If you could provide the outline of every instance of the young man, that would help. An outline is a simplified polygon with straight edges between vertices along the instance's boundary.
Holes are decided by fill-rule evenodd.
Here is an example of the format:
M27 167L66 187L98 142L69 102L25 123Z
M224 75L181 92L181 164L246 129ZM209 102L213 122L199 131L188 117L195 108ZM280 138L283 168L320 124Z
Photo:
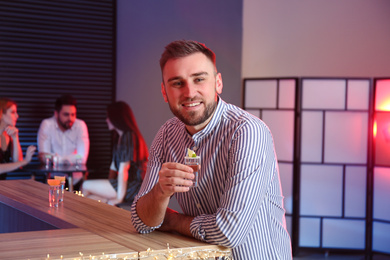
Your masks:
M147 233L157 229L164 231L178 232L212 244L216 244L232 248L233 259L292 259L290 238L286 230L282 195L277 163L272 136L267 126L259 119L233 105L225 103L219 96L222 92L223 85L221 74L217 72L214 53L202 44L192 41L176 41L167 45L160 61L163 81L161 88L163 96L175 117L167 121L160 129L151 147L147 173L140 191L132 206L133 225L140 233ZM191 188L194 175L192 169L183 163L187 148L194 150L202 159L198 187ZM171 195L175 195L184 213L181 214L167 208Z
M46 156L58 155L59 164L72 164L76 163L76 160L81 158L83 163L87 162L89 151L89 136L87 127L84 121L76 118L77 106L77 101L70 95L64 95L56 99L54 115L50 118L44 119L41 123L38 133L38 144L39 158L44 164ZM74 183L76 183L82 178L82 174L74 174Z

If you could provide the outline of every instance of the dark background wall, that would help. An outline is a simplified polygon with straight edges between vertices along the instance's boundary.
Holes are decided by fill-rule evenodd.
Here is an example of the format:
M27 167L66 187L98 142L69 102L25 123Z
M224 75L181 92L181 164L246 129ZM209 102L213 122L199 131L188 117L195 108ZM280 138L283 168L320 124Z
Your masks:
M161 2L151 1L78 1L17 1L5 0L0 2L0 95L17 100L20 117L18 124L20 130L23 151L29 144L36 144L36 135L41 119L52 116L54 100L60 95L66 93L72 94L79 100L78 117L86 121L89 128L91 147L88 165L108 168L111 151L110 136L105 123L105 111L106 105L116 99L126 101L132 107L140 128L149 146L159 127L172 115L160 92L161 74L158 61L165 45L174 40L181 39L193 39L204 43L216 52L218 69L222 74L225 83L222 98L234 104L241 105L241 71L242 1L230 0L219 0L213 1L203 0L186 2L175 0Z
M242 0L192 0L188 1L176 0L160 1L148 0L136 1L118 0L117 29L117 84L116 99L128 102L133 110L139 126L149 146L160 126L173 115L164 101L161 94L161 74L159 64L159 60L165 46L173 40L190 39L204 43L216 53L218 70L222 73L224 84L222 98L226 101L241 106L241 62L242 40Z
M0 97L6 97L16 100L18 107L19 119L17 125L20 131L20 138L23 151L31 144L36 145L38 128L42 119L52 116L54 111L54 102L61 94L72 94L78 101L78 117L84 120L88 126L91 144L88 164L98 171L102 168L108 168L111 158L111 138L105 122L106 115L105 110L107 105L114 100L115 86L115 39L116 23L115 17L116 7L114 1L12 1L2 0L0 4ZM33 163L38 163L35 156Z

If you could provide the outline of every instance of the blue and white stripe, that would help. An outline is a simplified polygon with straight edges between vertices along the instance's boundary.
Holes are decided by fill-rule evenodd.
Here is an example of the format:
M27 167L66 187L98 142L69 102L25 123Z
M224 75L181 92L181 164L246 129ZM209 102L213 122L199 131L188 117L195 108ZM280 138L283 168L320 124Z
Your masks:
M150 191L157 182L162 162L177 162L184 163L184 159L187 148L192 148L202 159L202 167L199 173L199 187L184 193L175 194L184 214L195 217L190 228L194 237L203 241L232 248L233 258L249 260L268 259L292 259L290 238L286 230L283 201L277 163L272 136L267 126L259 119L234 105L228 104L219 98L218 106L212 119L206 128L192 136L188 134L183 123L176 118L169 119L160 129L151 147L147 174L140 191L134 201L132 209L133 223L137 230L142 233L150 232L159 227L149 227L142 223L136 213L135 206L138 199Z

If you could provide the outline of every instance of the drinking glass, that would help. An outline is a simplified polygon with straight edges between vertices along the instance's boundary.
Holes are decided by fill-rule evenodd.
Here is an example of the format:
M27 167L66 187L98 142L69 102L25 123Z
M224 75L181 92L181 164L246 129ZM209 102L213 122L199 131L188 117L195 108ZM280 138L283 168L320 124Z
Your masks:
M76 162L75 167L76 169L80 169L82 167L83 163L82 158L76 158Z
M45 166L48 170L50 168L51 164L51 159L48 155L46 158L45 156Z
M60 185L50 185L49 188L49 206L57 208L59 205L60 193L60 189L61 191Z
M185 159L185 165L186 165L190 166L193 170L194 175L195 173L195 177L193 180L193 186L191 187L197 187L198 185L198 172L200 168L201 160L199 156L194 157L190 157L186 156Z
M66 181L65 180L65 176L56 176L53 178L60 180L60 195L59 202L63 202L64 198L65 186Z
M53 155L52 160L53 168L57 168L59 163L59 159L58 155Z

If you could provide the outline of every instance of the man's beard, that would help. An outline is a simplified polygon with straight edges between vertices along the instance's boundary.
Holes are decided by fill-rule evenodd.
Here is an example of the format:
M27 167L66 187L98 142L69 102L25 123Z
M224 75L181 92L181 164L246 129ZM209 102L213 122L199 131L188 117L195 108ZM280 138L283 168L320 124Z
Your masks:
M57 119L59 125L66 130L70 129L73 125L73 122L69 121L65 122L63 122L58 119L58 121Z
M205 110L203 114L197 117L196 118L197 111L191 111L183 115L179 110L174 108L169 104L170 109L173 114L186 125L190 126L194 126L202 124L210 118L214 112L217 106L217 102L212 102L205 107Z

